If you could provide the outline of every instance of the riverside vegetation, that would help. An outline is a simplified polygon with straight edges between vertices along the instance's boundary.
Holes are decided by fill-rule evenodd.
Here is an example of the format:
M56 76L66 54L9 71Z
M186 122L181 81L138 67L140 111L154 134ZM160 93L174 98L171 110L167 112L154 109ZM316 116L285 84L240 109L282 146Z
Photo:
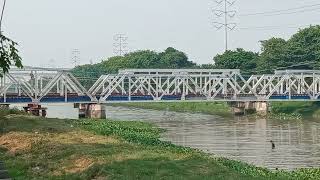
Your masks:
M225 102L173 102L150 102L148 103L128 103L110 104L113 106L119 106L130 107L148 109L161 110L170 111L183 112L200 113L225 116L230 116L232 111L231 110L230 106Z
M177 102L179 103L173 102L151 102L149 103L128 103L110 104L113 106L118 106L138 108L160 110L183 112L200 113L224 116L232 116L232 111L230 106L225 102ZM307 118L312 118L316 119L320 118L320 102L272 102L270 105L270 111L267 117L270 118L282 120L298 119Z
M305 117L312 118L316 118L316 119L320 118L320 102L274 102L272 103L271 104L271 112L274 114L281 114L292 115L299 118Z
M141 122L120 122L109 120L71 120L47 119L30 116L14 111L1 111L0 126L1 130L0 143L0 160L5 162L12 178L17 179L128 179L235 179L320 179L320 169L305 169L292 172L278 171L273 172L266 169L253 166L240 162L216 157L190 148L178 146L159 140L162 130L150 124Z
M81 78L82 84L89 88L94 83L96 79L105 74L113 74L118 73L118 70L125 69L195 69L199 68L206 69L240 69L242 74L246 78L254 74L265 74L274 73L274 69L295 69L318 70L320 69L320 56L319 52L320 46L320 25L315 25L300 30L288 39L284 39L276 37L261 41L261 52L256 52L248 51L240 47L236 49L226 51L222 54L213 55L213 61L209 64L196 64L197 59L192 59L188 58L187 54L174 48L170 47L161 52L158 52L150 50L140 50L120 56L109 57L104 58L96 64L92 64L82 65L75 68L72 71L75 76L88 78Z

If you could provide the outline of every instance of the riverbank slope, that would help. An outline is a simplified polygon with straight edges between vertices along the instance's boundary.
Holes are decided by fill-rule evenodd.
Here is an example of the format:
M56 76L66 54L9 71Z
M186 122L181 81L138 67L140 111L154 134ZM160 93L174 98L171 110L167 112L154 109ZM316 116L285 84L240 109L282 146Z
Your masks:
M161 110L169 111L182 112L200 113L216 115L227 116L231 116L232 114L232 110L230 106L225 102L152 102L144 103L140 102L142 103L129 103L109 104L112 106L116 106L129 107L146 109Z
M130 107L135 108L148 109L181 112L202 113L207 114L225 116L232 116L232 109L227 102L150 102L148 103L127 103L111 104L111 106ZM287 119L299 119L303 117L310 118L320 118L320 102L272 102L269 104L270 112L267 116L270 116L270 118Z
M271 105L271 113L277 115L287 115L295 117L299 116L301 117L316 118L320 118L320 102L306 102L302 101L300 102L272 102Z
M4 161L13 179L233 179L304 179L320 177L319 171L315 170L308 170L293 172L272 172L265 169L247 165L243 163L221 158L214 158L199 151L188 148L173 145L169 142L164 142L159 140L162 130L157 128L150 124L139 122L120 122L109 120L93 121L95 120L71 120L45 119L19 114L2 113L0 120L0 128L1 132L0 141L0 161Z

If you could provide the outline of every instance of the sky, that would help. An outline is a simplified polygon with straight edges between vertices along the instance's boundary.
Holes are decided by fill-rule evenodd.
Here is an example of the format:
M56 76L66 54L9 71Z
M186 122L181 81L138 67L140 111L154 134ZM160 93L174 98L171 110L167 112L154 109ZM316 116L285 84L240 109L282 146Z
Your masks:
M213 62L212 58L216 55L224 52L224 32L215 28L212 22L223 20L213 16L212 10L221 8L212 0L100 0L8 0L3 23L3 30L5 34L19 43L19 49L25 65L44 67L72 67L72 49L79 49L80 64L95 63L114 55L114 35L120 33L125 34L128 38L127 42L129 51L148 49L159 52L169 47L173 47L186 53L191 61L201 64ZM301 27L305 27L311 24L320 24L320 5L308 12L277 15L273 16L261 15L245 16L248 14L293 8L317 4L319 0L237 0L230 10L237 10L237 15L229 21L236 23L237 27L229 35L229 49L242 48L253 51L259 52L261 47L259 41L275 37L289 38Z

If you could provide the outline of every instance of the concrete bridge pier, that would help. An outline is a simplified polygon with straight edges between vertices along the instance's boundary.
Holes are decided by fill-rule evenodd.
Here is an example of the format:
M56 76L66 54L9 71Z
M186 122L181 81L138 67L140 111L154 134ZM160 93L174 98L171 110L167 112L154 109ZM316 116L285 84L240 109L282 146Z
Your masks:
M268 102L262 101L257 101L255 102L232 102L231 104L232 110L235 115L244 115L249 114L256 113L260 115L267 115L268 111Z
M11 104L1 104L0 107L1 110L8 110L10 105Z
M31 104L26 105L28 106L23 107L24 111L28 113L34 115L32 116L37 116L46 117L47 115L47 108L43 107L39 104L35 103Z
M269 111L269 103L265 101L261 101L263 102L254 102L255 108L256 113L260 115L267 115Z
M88 103L90 104L74 104L75 108L79 108L79 118L83 118L98 119L106 119L106 113L105 106L100 104L92 103Z

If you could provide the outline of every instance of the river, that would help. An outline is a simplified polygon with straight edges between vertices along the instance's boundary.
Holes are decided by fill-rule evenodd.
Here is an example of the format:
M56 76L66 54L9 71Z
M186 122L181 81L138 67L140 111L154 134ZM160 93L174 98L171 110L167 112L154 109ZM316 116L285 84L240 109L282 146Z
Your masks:
M218 116L195 113L183 113L164 111L138 109L134 108L117 107L107 106L107 117L115 120L142 121L154 123L158 126L167 130L162 136L163 140L170 141L175 144L195 148L220 156L242 161L262 167L266 167L270 169L276 169L293 170L299 168L303 168L320 167L320 121L312 120L292 120L288 121L259 118L255 119L243 117L226 118ZM48 117L55 118L77 118L78 114L78 110L73 108L73 105L62 104L58 105L44 105L48 110ZM276 148L272 150L270 140L274 141Z

